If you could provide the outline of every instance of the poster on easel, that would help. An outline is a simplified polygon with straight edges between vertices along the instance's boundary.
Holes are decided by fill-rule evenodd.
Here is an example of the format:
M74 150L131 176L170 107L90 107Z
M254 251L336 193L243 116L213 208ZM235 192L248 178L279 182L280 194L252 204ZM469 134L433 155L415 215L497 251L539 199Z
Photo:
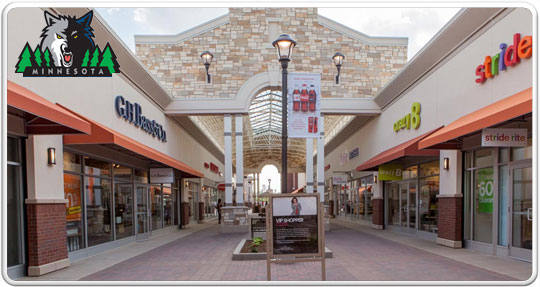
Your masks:
M325 259L324 228L323 208L320 202L320 195L316 193L309 194L275 194L270 197L266 215L267 237L267 279L271 280L271 263L300 262L321 262L322 280L326 279Z

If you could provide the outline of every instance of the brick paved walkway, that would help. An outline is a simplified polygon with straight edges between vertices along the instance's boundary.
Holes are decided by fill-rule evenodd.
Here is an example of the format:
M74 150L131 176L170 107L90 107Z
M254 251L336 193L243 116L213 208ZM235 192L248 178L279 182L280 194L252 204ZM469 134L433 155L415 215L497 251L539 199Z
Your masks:
M342 281L371 280L474 280L516 280L506 276L411 247L339 225L333 223L331 231L327 235L327 245L334 253L334 258L327 259L327 280ZM239 241L247 235L231 234L220 234L217 224L216 225L164 245L86 277L81 280L130 280L134 281L143 280L159 281L164 280L202 280L207 281L218 280L223 281L266 280L266 264L265 260L255 261L231 261L232 253ZM301 281L308 280L317 281L321 278L320 263L296 263L292 264L272 264L272 280Z

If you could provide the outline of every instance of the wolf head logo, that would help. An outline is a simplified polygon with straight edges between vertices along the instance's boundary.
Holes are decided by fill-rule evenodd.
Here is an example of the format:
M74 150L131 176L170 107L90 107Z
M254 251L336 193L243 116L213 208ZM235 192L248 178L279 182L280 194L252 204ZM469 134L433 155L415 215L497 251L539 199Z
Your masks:
M74 17L61 15L55 16L45 10L44 15L47 26L42 31L40 44L43 49L48 48L50 52L55 66L62 67L80 66L82 62L85 52L94 48L93 34L93 30L90 25L93 17L93 10L78 19Z

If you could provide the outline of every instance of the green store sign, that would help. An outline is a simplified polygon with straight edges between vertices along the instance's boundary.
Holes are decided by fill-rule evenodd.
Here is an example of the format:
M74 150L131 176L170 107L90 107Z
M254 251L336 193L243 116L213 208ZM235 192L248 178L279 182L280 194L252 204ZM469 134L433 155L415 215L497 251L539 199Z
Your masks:
M493 168L487 168L478 170L477 177L478 210L479 213L493 213Z
M387 164L385 165L381 165L379 166L378 175L378 179L381 180L391 181L394 180L401 180L402 178L402 167L401 165L393 164Z
M411 127L415 129L418 129L420 125L421 120L420 119L420 114L421 108L420 103L416 102L414 102L411 107L411 112L395 122L393 126L393 129L396 133L403 129L411 129Z

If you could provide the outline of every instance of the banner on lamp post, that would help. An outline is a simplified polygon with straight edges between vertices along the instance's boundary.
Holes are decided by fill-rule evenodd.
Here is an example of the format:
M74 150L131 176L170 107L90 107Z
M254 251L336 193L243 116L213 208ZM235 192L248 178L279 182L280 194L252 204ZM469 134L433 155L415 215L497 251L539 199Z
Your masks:
M317 73L288 73L288 89L287 93L288 109L288 137L295 138L318 138L320 135L319 129L321 88L320 89L321 75Z

